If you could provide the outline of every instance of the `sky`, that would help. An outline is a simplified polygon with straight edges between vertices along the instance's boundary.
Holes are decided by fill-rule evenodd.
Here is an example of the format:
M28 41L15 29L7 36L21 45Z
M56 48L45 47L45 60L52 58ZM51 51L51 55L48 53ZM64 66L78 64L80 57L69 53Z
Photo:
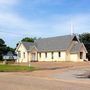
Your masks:
M41 38L48 37L52 37L56 36L67 35L71 33L71 25L73 28L73 32L77 34L86 33L84 32L89 32L90 34L90 0L0 0L0 38L4 39L6 43L8 46L15 47L16 45L22 38L27 37L38 37L36 38L43 37Z

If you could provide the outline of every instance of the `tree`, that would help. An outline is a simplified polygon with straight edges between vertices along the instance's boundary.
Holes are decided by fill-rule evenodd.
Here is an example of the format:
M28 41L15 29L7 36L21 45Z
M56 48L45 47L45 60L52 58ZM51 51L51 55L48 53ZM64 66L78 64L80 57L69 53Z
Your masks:
M84 34L80 34L79 37L80 41L86 44L86 43L90 43L90 33L82 33Z
M36 39L36 37L32 38L26 37L24 38L20 41L27 42L34 42Z
M0 60L2 60L2 55L6 53L7 49L6 51L7 48L5 44L5 41L2 39L0 39Z
M80 41L83 42L88 52L87 57L90 61L90 33L82 33L84 34L80 34L79 37Z
M0 60L3 60L2 56L5 54L6 54L10 51L14 53L15 51L16 50L6 45L4 40L2 39L0 39Z
M12 47L7 46L7 48L6 52L7 52L11 51L14 55L15 51L15 48L10 48Z

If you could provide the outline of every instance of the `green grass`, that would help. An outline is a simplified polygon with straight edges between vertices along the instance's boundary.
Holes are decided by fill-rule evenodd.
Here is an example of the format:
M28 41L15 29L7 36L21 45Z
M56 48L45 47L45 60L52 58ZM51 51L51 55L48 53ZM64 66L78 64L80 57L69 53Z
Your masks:
M15 65L0 65L0 72L18 72L29 71L33 71L38 70L34 67L23 66Z

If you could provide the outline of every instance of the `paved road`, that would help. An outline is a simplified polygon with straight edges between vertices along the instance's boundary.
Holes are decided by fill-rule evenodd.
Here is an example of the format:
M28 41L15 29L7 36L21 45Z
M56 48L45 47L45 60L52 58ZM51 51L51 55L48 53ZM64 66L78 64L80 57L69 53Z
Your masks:
M74 82L78 82L90 84L90 78L85 77L90 74L90 68L85 68L83 69L76 69L68 70L62 73L55 74L55 73L51 75L51 77L62 80L67 81Z
M78 83L65 82L57 80L45 78L43 77L37 77L33 76L35 77L28 75L30 74L26 75L25 73L20 74L16 73L0 73L0 90L90 90L90 84L81 84L77 82Z

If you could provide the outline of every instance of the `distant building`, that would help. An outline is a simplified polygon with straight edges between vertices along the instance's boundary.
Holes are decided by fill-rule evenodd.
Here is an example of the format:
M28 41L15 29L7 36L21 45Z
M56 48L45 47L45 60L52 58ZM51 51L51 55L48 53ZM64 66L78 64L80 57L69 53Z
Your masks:
M37 61L70 61L77 62L87 60L86 57L87 50L86 49L83 43L80 42L76 35L64 35L66 36L61 36L46 38L37 40L33 43L27 42L20 42L17 47L16 50L17 55L18 57L17 62L22 62Z
M3 59L6 60L16 60L17 59L17 55L12 53L10 50L6 55L3 55Z

